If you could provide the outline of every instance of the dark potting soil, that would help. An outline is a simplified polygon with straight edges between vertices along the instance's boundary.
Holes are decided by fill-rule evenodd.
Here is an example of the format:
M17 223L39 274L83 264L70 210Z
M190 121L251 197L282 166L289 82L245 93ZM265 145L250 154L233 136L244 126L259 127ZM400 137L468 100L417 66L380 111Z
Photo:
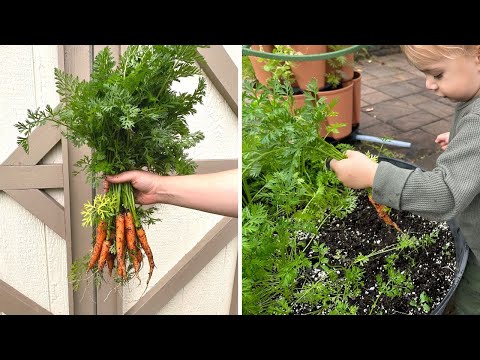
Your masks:
M353 299L349 299L349 303L358 307L357 314L426 314L435 308L445 296L454 279L455 271L455 247L453 237L446 222L431 222L411 213L392 209L389 215L402 231L418 238L433 231L439 231L436 243L417 250L403 250L400 257L395 261L394 269L410 276L415 288L397 297L379 296L379 287L375 277L380 273L385 283L389 279L384 266L386 257L392 253L391 251L371 258L363 267L364 272L363 279L364 285L359 296ZM360 253L366 255L396 243L399 232L381 220L368 198L366 192L362 190L359 194L356 210L344 219L334 219L327 225L323 226L318 235L304 234L298 238L301 244L311 244L312 237L329 247L328 255L330 267L347 267ZM304 280L298 282L299 289L308 282L322 281L325 274L320 268L316 269L312 268L302 275ZM295 314L315 313L321 307L305 303L297 303L291 306ZM420 296L424 292L431 298L430 309L425 311ZM308 257L312 259L313 251L307 248ZM379 297L372 312L372 306ZM409 257L402 255L410 252ZM416 301L416 306L411 304Z

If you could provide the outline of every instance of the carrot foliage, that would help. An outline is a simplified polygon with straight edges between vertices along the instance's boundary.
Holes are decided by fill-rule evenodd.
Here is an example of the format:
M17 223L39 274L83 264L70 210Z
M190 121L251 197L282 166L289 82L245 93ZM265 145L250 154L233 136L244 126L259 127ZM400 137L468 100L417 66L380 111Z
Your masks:
M86 156L75 164L84 171L95 187L104 174L115 174L126 170L144 168L163 175L173 171L179 174L193 173L195 169L194 162L187 157L186 150L196 145L205 136L200 132L190 132L186 122L186 117L196 112L195 105L201 102L205 92L206 84L195 62L204 60L197 50L197 46L189 45L157 45L153 46L129 46L117 65L109 48L103 49L95 58L90 81L81 81L77 78L58 69L55 69L57 92L61 97L61 104L54 109L49 105L44 110L28 111L28 118L24 122L20 122L15 125L22 135L18 137L18 143L28 152L28 136L36 126L43 125L49 120L62 127L63 135L77 146L86 145L94 150L92 156ZM193 93L177 92L172 89L172 84L182 78L198 76L198 84Z

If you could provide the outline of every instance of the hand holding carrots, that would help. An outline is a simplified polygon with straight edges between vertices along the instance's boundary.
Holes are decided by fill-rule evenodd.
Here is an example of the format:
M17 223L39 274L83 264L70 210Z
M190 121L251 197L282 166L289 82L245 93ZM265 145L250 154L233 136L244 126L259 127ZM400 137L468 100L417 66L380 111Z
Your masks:
M149 172L138 170L134 170L132 171L127 171L117 175L107 176L104 185L105 191L108 191L109 183L119 183L130 182L135 190L135 194L136 202L143 205L154 204L159 202L157 191L158 183L158 175Z
M130 183L108 185L105 194L97 195L93 205L87 203L87 208L82 214L87 217L88 222L92 222L97 228L97 233L88 265L87 271L101 272L106 262L108 264L110 276L115 265L113 255L116 259L118 279L126 282L133 276L139 273L143 257L142 248L149 261L150 269L147 281L147 288L155 266L152 252L147 239L139 217L139 209L134 204L134 189ZM93 211L97 208L101 210Z
M130 182L134 189L135 199L137 203L144 205L160 203L173 205L198 210L231 217L238 217L238 196L237 181L238 169L234 169L214 173L186 175L164 176L140 170L127 171L116 175L106 177L107 184L104 183L104 188L108 190L109 183L116 184Z

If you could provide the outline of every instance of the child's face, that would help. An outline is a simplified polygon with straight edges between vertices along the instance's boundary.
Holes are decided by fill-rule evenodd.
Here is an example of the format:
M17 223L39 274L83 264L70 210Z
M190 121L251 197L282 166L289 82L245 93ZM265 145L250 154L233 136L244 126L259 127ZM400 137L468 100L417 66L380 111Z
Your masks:
M480 56L460 56L454 59L443 59L430 65L422 70L426 76L426 88L434 91L436 95L447 98L455 102L465 102L476 96L480 96Z

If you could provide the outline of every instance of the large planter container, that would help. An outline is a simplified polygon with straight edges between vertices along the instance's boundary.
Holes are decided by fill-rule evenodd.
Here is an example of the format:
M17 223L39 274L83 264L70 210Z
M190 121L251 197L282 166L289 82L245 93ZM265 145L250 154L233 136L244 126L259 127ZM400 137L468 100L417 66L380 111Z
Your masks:
M253 56L249 56L250 61L254 70L256 79L263 85L266 86L268 79L272 77L272 73L268 71L264 70L265 62L259 57ZM251 48L252 50L268 52L271 53L273 50L274 45L252 45Z
M312 79L317 79L319 90L325 87L326 60L317 60L315 61L308 61L294 62L292 68L296 81L301 90L305 90ZM327 45L290 45L294 50L303 54L304 55L321 54L327 52Z
M352 79L354 75L354 53L351 53L344 55L346 59L346 64L339 69L340 73L342 77L342 81L348 81ZM329 65L327 60L326 68L326 72L327 74L336 70Z
M355 129L359 126L361 115L361 73L355 71L352 80L344 82L344 86L352 82L353 84L353 99L352 120L352 128Z
M443 300L432 310L430 314L435 315L439 315L443 314L448 303L451 299L463 275L466 265L469 253L469 250L464 238L456 222L452 220L447 222L454 238L456 254L456 262L455 277L451 286ZM380 156L378 161L386 161L401 168L408 169L414 169L419 168L415 165L398 159L394 159Z

